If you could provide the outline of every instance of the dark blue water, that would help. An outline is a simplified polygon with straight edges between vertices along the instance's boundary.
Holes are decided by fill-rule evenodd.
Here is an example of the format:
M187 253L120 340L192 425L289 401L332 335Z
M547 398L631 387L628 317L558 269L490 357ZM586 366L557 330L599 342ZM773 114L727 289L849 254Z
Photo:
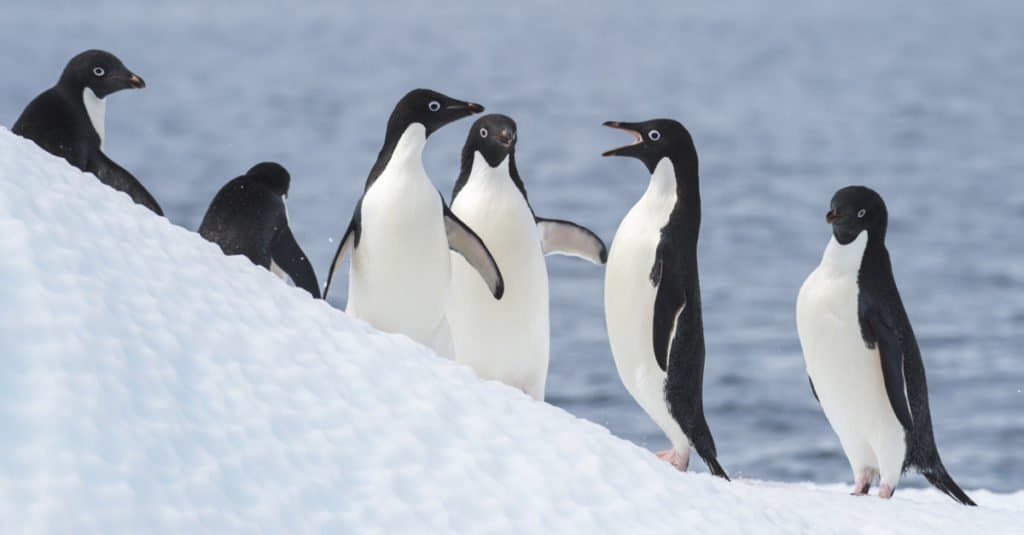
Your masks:
M818 262L829 233L822 219L833 191L850 182L871 185L886 197L891 215L889 242L897 278L925 356L938 444L948 467L963 486L1007 490L1024 488L1024 114L1024 8L1013 2L792 2L781 5L750 0L696 6L666 1L656 6L530 1L499 5L413 2L347 6L332 2L296 3L282 9L254 2L49 2L5 0L0 25L0 124L10 126L29 99L55 81L68 57L88 47L109 48L148 81L147 90L116 95L108 102L107 152L145 181L175 223L195 229L216 189L260 160L279 160L294 174L289 206L293 227L322 278L383 138L384 122L394 103L408 89L424 86L480 102L519 121L519 164L538 214L577 220L610 240L619 221L646 186L647 174L637 161L601 159L600 152L628 140L599 126L602 121L672 116L689 125L700 153L704 216L700 247L708 354L704 400L722 463L735 475L783 480L848 481L848 465L808 389L794 324L794 302L799 285ZM571 259L551 258L553 339L549 401L652 449L667 443L623 389L611 362L602 313L602 269ZM425 158L428 172L443 191L450 192L468 120L432 136Z

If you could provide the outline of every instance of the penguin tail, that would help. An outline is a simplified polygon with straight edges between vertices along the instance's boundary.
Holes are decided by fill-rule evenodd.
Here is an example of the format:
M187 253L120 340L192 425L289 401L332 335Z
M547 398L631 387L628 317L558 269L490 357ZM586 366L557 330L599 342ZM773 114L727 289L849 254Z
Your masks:
M708 457L703 459L708 467L711 474L715 476L723 478L727 481L731 481L729 477L723 467L721 466L716 457Z
M976 506L976 504L955 482L940 462L934 467L922 471L922 475L934 486L959 503L966 506Z

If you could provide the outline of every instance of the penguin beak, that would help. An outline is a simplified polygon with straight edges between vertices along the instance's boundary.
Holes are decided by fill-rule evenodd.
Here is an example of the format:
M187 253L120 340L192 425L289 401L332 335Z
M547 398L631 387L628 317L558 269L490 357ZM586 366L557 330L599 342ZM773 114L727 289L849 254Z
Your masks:
M470 102L462 102L447 106L447 109L454 110L464 110L471 114L482 113L485 109L482 105L476 103Z
M506 129L502 129L496 136L497 141L506 148L512 146L512 134Z
M135 89L141 89L146 87L144 80L136 74L132 73L128 79L129 86Z
M636 126L631 123L626 123L614 121L607 121L602 124L607 127L625 131L633 135L634 139L633 143L621 147L606 151L601 156L631 156L633 151L631 149L638 146L643 142L643 138Z
M839 214L833 209L828 212L825 219L827 224L833 224L835 220L839 219Z

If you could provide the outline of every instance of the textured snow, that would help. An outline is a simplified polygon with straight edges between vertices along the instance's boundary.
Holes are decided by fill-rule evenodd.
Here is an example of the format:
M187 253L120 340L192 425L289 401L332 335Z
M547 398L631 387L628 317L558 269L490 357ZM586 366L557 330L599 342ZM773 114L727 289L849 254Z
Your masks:
M893 501L848 496L846 485L780 484L739 479L730 483L702 474L680 474L642 448L612 436L607 430L495 382L482 382L467 368L439 358L407 338L379 333L239 257L225 257L212 245L0 128L0 464L0 524L5 532L248 532L677 533L698 530L717 533L879 533L883 532L1012 533L1024 525L1024 492L1005 495L967 489L982 507L965 509L933 490L900 489Z

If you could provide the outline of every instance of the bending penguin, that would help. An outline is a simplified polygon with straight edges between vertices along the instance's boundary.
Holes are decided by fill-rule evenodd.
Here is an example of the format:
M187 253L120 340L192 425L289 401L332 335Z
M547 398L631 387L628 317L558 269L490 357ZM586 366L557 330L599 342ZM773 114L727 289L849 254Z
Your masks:
M875 191L862 186L849 186L836 192L825 220L832 225L832 234L819 266L806 279L799 292L796 315L798 332L812 389L841 444L851 466L855 480L853 494L865 495L876 477L880 477L879 497L891 498L903 472L912 467L920 471L930 483L963 505L976 505L953 480L942 464L933 436L924 367L916 339L896 286L885 241L888 215L884 201Z
M501 301L494 300L479 283L472 267L461 259L453 258L452 285L454 297L448 308L457 361L470 365L482 378L498 380L522 390L537 400L543 400L548 369L550 337L548 279L544 254L563 254L577 256L596 264L603 264L607 258L606 246L592 231L570 222L536 217L530 205L525 188L517 169L515 155L517 136L516 123L508 116L494 114L481 117L471 127L462 152L461 171L454 188L451 210L463 221L474 229L491 251L504 278L506 290Z
M688 468L691 443L706 463L712 474L729 479L718 461L715 444L704 415L702 393L705 352L697 258L697 245L701 216L697 154L690 134L681 123L668 119L656 119L640 123L605 122L605 126L627 131L635 136L635 143L605 152L603 156L626 156L641 159L651 174L649 186L644 194L623 219L614 237L607 265L605 285L605 310L608 333L617 369L625 387L670 440L672 448L656 454L683 472Z
M199 235L218 245L226 255L244 255L255 264L270 270L282 278L309 292L315 298L320 298L319 286L314 270L290 230L285 204L290 184L290 175L280 164L265 162L252 167L247 173L228 182L214 197L199 228Z
M66 66L57 84L32 100L15 123L11 132L33 141L47 152L63 158L81 171L92 173L104 184L128 194L136 204L142 204L160 216L164 214L155 199L135 177L104 154L106 96L124 89L140 89L145 87L144 81L126 68L118 58L106 51L90 50L74 56Z
M422 154L427 138L443 125L484 110L480 105L455 99L432 90L418 89L407 93L395 107L388 122L383 146L366 182L365 189L330 267L324 295L328 295L332 282L348 251L352 251L347 312L386 332L400 333L432 348L442 356L454 358L454 349L446 316L451 280L451 262L449 248L462 255L479 274L492 296L500 300L504 290L502 275L489 251L477 235L453 214L425 172L422 161Z

